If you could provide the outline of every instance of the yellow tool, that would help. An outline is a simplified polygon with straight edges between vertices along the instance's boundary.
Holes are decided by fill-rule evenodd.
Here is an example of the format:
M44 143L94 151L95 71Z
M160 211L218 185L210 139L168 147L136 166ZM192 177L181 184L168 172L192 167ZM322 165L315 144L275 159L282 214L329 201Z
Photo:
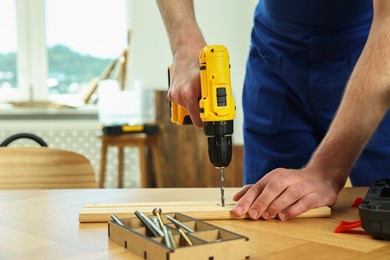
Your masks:
M230 74L230 70L229 55L227 49L221 45L211 45L203 48L199 55L200 71L201 96L199 102L200 114L203 124L204 132L208 139L208 151L210 160L214 167L220 169L221 189L221 203L224 207L224 168L230 164L232 156L232 145L233 123L236 108L232 94ZM171 121L179 125L192 124L191 118L186 110L173 102L170 102ZM170 87L170 69L168 69L168 81Z

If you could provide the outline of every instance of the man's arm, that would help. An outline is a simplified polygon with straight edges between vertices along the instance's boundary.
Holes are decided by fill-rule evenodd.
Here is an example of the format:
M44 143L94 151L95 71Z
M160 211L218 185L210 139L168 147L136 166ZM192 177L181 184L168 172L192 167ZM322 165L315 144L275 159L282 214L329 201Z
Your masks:
M374 19L366 45L353 72L336 115L326 135L308 163L304 168L299 170L277 169L273 170L252 186L247 186L233 198L238 200L234 209L234 213L240 216L247 213L254 219L261 217L269 218L278 214L281 219L292 218L312 208L327 205L332 205L336 202L338 193L342 188L354 164L388 110L390 105L390 0L375 0L374 5Z
M172 101L184 107L189 113L195 127L202 127L202 122L200 118L200 114L198 100L200 93L199 64L199 55L200 51L206 44L195 18L193 0L156 0L167 31L171 46L173 57L173 61L171 75L171 86L168 93L168 98Z

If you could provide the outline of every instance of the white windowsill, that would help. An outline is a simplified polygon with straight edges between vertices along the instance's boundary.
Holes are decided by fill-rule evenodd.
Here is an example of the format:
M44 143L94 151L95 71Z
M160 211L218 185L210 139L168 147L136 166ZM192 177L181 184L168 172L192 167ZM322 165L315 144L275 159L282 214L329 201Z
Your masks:
M0 104L0 119L15 120L19 120L46 119L50 120L51 119L96 119L97 121L98 116L98 112L97 105L87 105L75 108L66 108L44 107L16 107L9 104Z

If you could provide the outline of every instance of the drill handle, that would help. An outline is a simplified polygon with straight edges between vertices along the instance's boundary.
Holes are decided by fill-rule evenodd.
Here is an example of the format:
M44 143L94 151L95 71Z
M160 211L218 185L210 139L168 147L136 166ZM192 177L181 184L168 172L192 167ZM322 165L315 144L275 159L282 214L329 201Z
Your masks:
M187 125L192 124L192 121L189 115L188 111L181 106L171 101L169 101L170 114L171 122L175 123L178 125ZM170 88L171 84L171 69L172 65L168 65L168 89Z

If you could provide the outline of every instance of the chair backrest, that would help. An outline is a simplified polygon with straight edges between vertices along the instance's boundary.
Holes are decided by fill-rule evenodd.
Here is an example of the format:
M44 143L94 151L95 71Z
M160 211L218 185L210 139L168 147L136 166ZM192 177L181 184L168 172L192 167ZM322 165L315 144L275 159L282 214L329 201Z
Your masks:
M97 188L94 170L89 160L83 155L70 151L45 147L0 147L0 189L58 189Z

